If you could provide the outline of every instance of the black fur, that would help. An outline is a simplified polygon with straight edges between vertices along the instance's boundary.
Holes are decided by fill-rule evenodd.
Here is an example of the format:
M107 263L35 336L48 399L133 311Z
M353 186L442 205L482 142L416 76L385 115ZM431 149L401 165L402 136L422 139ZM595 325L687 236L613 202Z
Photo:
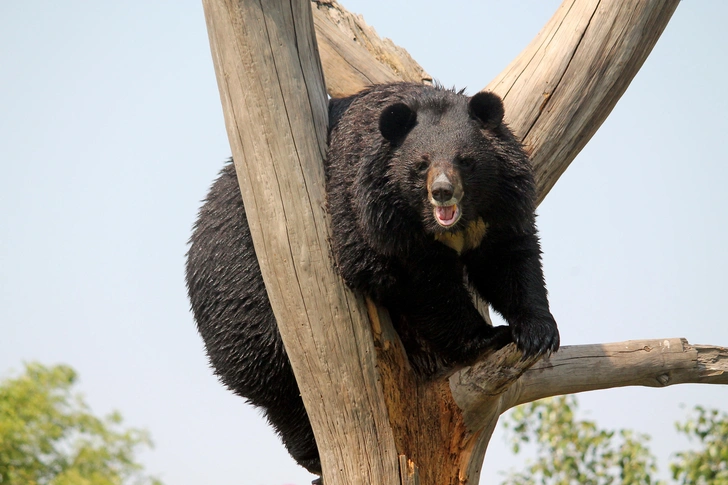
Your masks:
M498 96L490 92L479 92L470 99L469 106L469 111L470 115L479 119L486 128L493 129L497 127L503 122L504 110L502 102Z
M382 136L387 140L395 144L400 142L416 124L416 113L410 107L403 103L396 103L389 106L382 111L379 120L379 129Z
M518 142L502 122L504 108L498 96L481 92L472 98L439 88L403 83L371 87L354 96L329 102L330 138L326 166L328 205L332 223L332 248L338 270L350 288L365 293L389 309L414 369L426 378L448 366L469 364L485 351L514 340L527 357L558 350L559 334L549 310L542 273L534 212L535 187L530 163ZM212 187L195 226L187 261L187 284L194 314L214 369L227 386L263 410L295 460L315 474L321 471L314 437L269 304L252 243L233 166L228 163ZM428 194L428 182L435 172L450 174L461 216L450 228L437 222ZM509 327L489 327L473 306L465 284L465 277L508 323ZM459 252L441 239L464 230L480 220L488 226L481 243L474 247L466 246Z

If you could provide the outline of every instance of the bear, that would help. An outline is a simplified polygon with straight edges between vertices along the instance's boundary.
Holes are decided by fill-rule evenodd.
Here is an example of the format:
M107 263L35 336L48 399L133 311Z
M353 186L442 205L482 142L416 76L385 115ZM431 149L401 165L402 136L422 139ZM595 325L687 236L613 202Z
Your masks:
M526 359L559 350L559 332L549 307L541 263L541 251L535 221L535 185L533 171L527 154L503 121L504 109L500 97L485 91L469 97L453 89L410 83L373 85L353 96L329 101L329 136L325 167L327 207L331 222L332 263L348 286L388 309L414 372L424 379L438 378L445 370L471 364L480 356L513 341ZM212 186L195 223L187 257L186 278L191 307L213 369L226 386L262 410L293 458L310 472L321 475L321 466L315 439L267 295L255 253L233 164L228 162ZM509 324L491 327L473 305L470 286Z

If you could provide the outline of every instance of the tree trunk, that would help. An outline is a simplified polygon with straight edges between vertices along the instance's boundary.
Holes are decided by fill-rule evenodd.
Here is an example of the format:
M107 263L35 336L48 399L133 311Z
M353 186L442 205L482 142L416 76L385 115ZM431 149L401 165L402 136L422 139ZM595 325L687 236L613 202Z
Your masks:
M513 405L556 394L624 385L666 385L682 382L727 383L727 349L693 347L679 340L566 347L547 360L523 362L512 345L472 367L455 372L449 379L423 383L414 377L386 312L348 291L330 264L322 168L326 134L326 100L319 51L331 96L350 95L368 84L406 79L426 83L430 78L403 50L377 37L373 30L332 1L284 0L203 0L226 124L253 239L267 290L317 438L326 484L477 484L484 451L499 415ZM507 121L532 154L541 200L613 108L654 45L676 7L677 0L625 1L567 0L527 49L488 87L504 97Z
M205 13L224 114L248 221L266 288L317 439L327 485L346 484L396 483L399 478L398 458L381 388L377 382L375 353L363 300L346 289L330 263L328 218L324 211L325 194L322 161L326 148L327 104L309 0L265 0L203 0Z

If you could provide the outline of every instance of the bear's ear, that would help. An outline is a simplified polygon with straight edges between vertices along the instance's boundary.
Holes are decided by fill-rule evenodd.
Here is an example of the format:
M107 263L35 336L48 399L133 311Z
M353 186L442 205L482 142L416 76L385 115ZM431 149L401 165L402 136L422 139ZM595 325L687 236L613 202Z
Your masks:
M472 97L469 103L469 112L470 116L478 120L488 129L492 129L500 125L503 119L504 113L504 108L501 98L492 92L479 92Z
M393 143L401 141L417 123L417 115L410 107L403 103L396 103L385 107L380 116L379 123L379 128L382 135L385 139Z

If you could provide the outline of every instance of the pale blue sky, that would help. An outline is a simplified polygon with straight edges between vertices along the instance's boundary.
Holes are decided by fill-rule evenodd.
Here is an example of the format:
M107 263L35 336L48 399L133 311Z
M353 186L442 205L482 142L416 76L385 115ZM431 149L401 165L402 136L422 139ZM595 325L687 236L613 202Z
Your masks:
M148 427L158 447L142 457L146 465L169 485L228 484L260 485L307 484L311 477L294 464L257 412L219 385L209 369L188 308L182 273L187 241L201 199L229 152L200 1L60 2L29 0L0 3L0 292L0 373L21 368L23 361L70 364L80 372L82 389L96 413L120 409L130 425ZM728 103L724 90L728 62L727 3L721 0L684 0L640 73L614 111L539 208L545 270L553 312L560 326L563 345L683 336L693 343L728 345L725 316L728 233L728 165L724 145L728 128ZM407 50L442 84L468 88L471 94L487 84L525 46L557 8L559 1L420 1L350 0L342 3ZM670 452L686 444L673 431L673 422L685 415L680 403L728 409L728 388L705 386L680 386L666 389L621 389L581 395L583 412L606 427L630 427L650 434L664 474ZM497 430L487 455L482 483L496 483L497 471L516 465Z

